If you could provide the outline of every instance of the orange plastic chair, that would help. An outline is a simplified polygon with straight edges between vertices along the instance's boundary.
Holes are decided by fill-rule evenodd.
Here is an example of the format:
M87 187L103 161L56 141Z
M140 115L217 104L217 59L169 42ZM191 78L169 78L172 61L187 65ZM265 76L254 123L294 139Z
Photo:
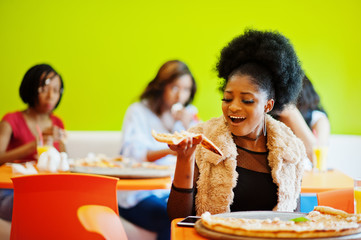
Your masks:
M100 235L86 230L81 224L77 216L77 211L80 206L90 204L101 205L109 207L118 215L118 208L116 190L117 178L85 174L81 174L66 173L62 174L46 174L23 176L12 178L14 186L14 192L13 213L11 231L11 239L77 239L105 239Z
M84 205L79 208L77 212L78 217L81 223L85 229L91 232L95 232L101 235L107 240L128 240L122 223L120 219L118 214L117 214L111 209L109 207L97 205Z
M342 210L349 213L354 213L354 191L351 187L347 189L333 190L317 193L317 198L319 207L320 206L327 206Z

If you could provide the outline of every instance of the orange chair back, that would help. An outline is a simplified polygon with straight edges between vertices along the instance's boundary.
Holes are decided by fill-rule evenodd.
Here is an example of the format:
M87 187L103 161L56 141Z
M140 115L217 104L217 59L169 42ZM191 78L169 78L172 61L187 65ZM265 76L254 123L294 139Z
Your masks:
M353 188L347 188L349 189L344 189L327 191L318 193L317 194L318 205L321 206L327 206L342 210L349 213L354 213L354 193Z
M107 240L127 240L127 237L121 221L118 214L117 214L111 209L109 207L97 205L84 205L79 208L77 212L78 217L84 228L91 232L95 232L101 235Z
M93 175L83 174L63 173L65 174L46 174L23 176L12 178L14 186L14 197L13 212L11 232L11 239L105 239L98 234L89 232L84 229L77 217L77 211L80 206L90 204L102 205L108 207L118 214L116 190L117 178Z

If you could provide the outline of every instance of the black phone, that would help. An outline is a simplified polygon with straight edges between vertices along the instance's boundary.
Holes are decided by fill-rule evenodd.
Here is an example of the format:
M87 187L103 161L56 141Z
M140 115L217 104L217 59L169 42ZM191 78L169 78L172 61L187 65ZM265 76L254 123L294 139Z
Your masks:
M200 219L202 217L198 216L189 216L185 218L177 223L178 226L180 226L193 227L195 225L196 221Z

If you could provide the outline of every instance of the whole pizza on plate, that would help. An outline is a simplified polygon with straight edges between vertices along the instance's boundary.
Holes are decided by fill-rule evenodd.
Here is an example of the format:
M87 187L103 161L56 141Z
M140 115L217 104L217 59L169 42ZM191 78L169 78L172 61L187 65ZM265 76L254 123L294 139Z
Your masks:
M196 229L202 236L202 231L199 231L200 227L205 228L213 232L236 236L252 237L259 238L281 238L285 239L306 238L315 238L334 237L355 234L361 232L361 214L349 214L343 211L328 207L322 206L317 206L313 211L303 217L299 217L294 219L282 220L278 218L268 219L235 218L233 217L221 217L216 215L212 215L207 212L202 215L200 220L196 225Z

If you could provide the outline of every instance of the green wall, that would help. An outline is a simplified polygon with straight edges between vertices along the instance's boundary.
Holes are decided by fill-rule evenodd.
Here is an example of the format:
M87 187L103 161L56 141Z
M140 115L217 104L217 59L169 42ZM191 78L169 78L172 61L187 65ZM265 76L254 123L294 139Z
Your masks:
M332 1L317 1L313 0L299 1L211 1L207 0L157 1L124 1L120 0L84 1L68 0L50 1L0 0L0 116L7 112L25 108L19 97L18 90L22 77L31 66L43 62L51 64L63 77L65 84L65 90L62 102L55 113L62 116L68 130L120 130L124 113L128 105L135 101L147 83L151 80L162 63L171 59L181 59L189 65L195 76L199 87L194 103L199 109L202 120L221 115L221 95L217 92L218 82L214 68L221 48L235 36L243 32L244 28L251 27L263 30L278 30L288 37L293 43L305 70L313 82L322 99L331 121L332 134L361 134L361 73L360 69L361 43L361 1L356 0Z

